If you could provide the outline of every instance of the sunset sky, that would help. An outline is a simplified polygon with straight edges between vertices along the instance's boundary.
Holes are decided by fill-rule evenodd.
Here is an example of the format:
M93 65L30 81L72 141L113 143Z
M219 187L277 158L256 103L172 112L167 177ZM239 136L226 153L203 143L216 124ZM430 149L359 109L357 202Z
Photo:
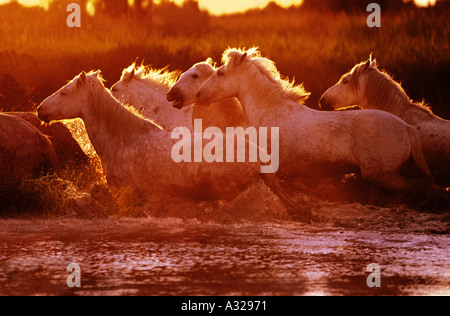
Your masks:
M199 4L202 9L207 9L210 13L215 14L221 14L228 13L241 12L246 10L250 8L261 8L267 5L271 0L205 0L199 0ZM44 7L48 7L48 3L53 0L16 0L23 5L29 6L33 6L38 5ZM282 6L299 5L303 0L276 0L277 3ZM437 0L413 0L419 5L425 6L429 4L435 4ZM11 0L0 0L0 5L13 1ZM177 3L182 3L184 0L172 0ZM158 2L161 0L157 0L154 2Z

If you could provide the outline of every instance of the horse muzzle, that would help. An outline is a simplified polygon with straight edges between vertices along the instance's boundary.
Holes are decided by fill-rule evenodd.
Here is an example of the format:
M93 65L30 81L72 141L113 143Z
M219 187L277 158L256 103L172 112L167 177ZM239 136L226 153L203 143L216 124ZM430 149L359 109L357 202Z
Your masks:
M37 112L37 117L42 121L46 123L50 123L51 119L49 117L42 109L42 107L38 107Z
M177 109L182 109L184 105L184 99L182 95L181 94L180 90L175 88L170 90L167 95L167 101L169 102L173 102L173 107Z
M322 97L319 102L319 106L322 111L333 111L334 109L327 100L323 97Z

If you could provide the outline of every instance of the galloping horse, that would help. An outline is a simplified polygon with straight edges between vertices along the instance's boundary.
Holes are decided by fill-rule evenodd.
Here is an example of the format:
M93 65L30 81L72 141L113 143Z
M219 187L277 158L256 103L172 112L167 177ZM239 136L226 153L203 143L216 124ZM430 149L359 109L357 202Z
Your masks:
M213 126L218 127L224 130L228 127L247 126L241 106L239 102L236 98L225 99L207 106L196 104L196 99L195 94L200 87L208 78L214 74L215 68L211 58L203 62L197 63L187 71L181 75L178 81L171 88L167 95L167 100L173 103L175 108L181 109L190 105L194 105L194 117L202 118L204 126Z
M41 103L38 109L38 117L45 122L56 120L80 118L84 121L90 139L102 162L109 184L116 186L131 186L147 193L158 192L175 196L184 196L203 199L230 199L260 178L261 163L257 162L228 163L214 162L174 162L172 152L177 142L171 134L147 119L142 118L130 108L123 106L104 85L98 72L82 73ZM288 209L299 211L299 207L281 191L274 174L261 176L273 191L280 195L280 199L287 204ZM198 142L198 135L193 135L187 139L183 137L189 146ZM225 141L216 134L214 141ZM203 137L203 146L208 146ZM235 151L235 161L237 161L237 151Z
M245 52L234 49L225 50L223 59L224 65L215 72L203 85L197 93L198 103L207 104L235 96L239 99L249 124L253 126L280 127L280 170L286 174L308 172L316 164L326 162L359 167L363 179L370 181L389 189L401 191L419 191L418 183L399 174L401 167L412 157L425 178L431 177L422 152L420 138L416 129L394 115L381 111L322 112L311 109L301 104L308 96L302 86L296 86L291 82L282 79L273 62L260 56L258 49L254 48Z
M149 67L139 66L133 64L123 71L120 81L115 84L111 87L112 94L119 100L127 104L131 104L141 111L144 116L152 119L166 130L171 131L177 127L187 127L193 132L193 124L195 119L202 119L202 124L204 129L214 126L225 130L226 127L243 126L242 122L243 118L242 109L237 99L224 101L228 106L224 108L221 104L214 104L208 107L204 106L185 107L186 104L180 104L180 94L172 92L179 88L173 89L174 84L177 88L179 83L175 85L177 76L177 72L169 72L164 69L157 70ZM189 72L189 76L182 76L184 83L188 77L194 80L188 84L194 84L199 87L214 71L210 61L195 65ZM167 95L173 95L175 100L166 101ZM174 106L169 102L176 101Z
M400 84L393 80L387 73L380 71L377 67L376 60L370 60L358 64L349 72L343 75L337 84L327 90L322 97L320 102L323 110L330 110L353 105L358 105L364 109L376 109L389 112L399 117L419 130L423 146L423 151L429 166L436 180L450 184L450 121L434 115L431 109L422 103L413 103Z
M168 131L171 131L177 127L186 127L193 131L193 109L187 108L180 110L173 108L170 103L166 99L166 95L170 88L175 82L177 76L177 72L170 72L164 69L157 70L143 66L137 67L133 64L123 71L120 81L115 84L111 87L111 92L117 99L126 104L134 106L144 117L153 119L159 126Z

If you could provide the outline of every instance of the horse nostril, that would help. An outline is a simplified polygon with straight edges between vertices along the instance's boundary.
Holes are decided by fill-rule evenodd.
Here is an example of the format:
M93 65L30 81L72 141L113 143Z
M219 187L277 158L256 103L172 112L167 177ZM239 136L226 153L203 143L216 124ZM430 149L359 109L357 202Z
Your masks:
M319 102L319 108L320 106L321 110L326 111L331 111L332 109L332 108L328 102L326 101L324 97L322 97Z
M196 98L199 99L201 94L200 91L196 93Z
M49 123L50 120L48 119L46 115L44 115L44 114L41 107L38 107L37 110L37 117L42 121L46 123Z
M172 88L167 94L167 101L172 102L172 101L176 101L177 99L181 99L181 95L179 89L176 88Z

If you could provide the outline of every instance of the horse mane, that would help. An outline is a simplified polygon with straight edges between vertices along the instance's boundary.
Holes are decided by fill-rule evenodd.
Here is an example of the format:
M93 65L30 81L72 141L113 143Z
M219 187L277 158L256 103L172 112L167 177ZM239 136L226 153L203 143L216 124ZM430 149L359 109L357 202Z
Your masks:
M149 82L156 85L156 88L161 88L170 89L171 86L176 83L180 74L180 71L169 71L167 67L160 69L153 69L152 67L143 65L137 66L135 62L127 68L123 70L122 75L120 80L125 82L130 80L133 78Z
M237 67L246 53L245 60L254 72L253 79L257 82L261 82L261 80L268 79L270 86L264 88L266 94L274 98L274 102L279 102L275 99L286 99L300 103L302 103L306 101L311 94L305 90L303 84L297 85L295 84L295 80L290 81L286 78L283 78L276 67L274 62L266 58L262 57L260 52L256 46L246 51L239 49L229 49L224 52L222 62L228 67L234 68Z
M207 78L211 76L214 72L216 69L216 65L211 58L208 58L206 61L200 62L194 65L192 68L194 68L201 73L202 78L203 76Z
M432 116L434 115L430 107L423 102L418 103L411 100L403 88L400 83L396 82L388 73L379 70L376 66L372 66L365 70L365 62L357 65L351 71L352 75L349 82L351 88L357 89L360 76L364 73L368 76L365 89L365 95L368 101L378 109L397 114L401 114L407 109L415 108Z
M99 73L91 72L87 74L86 80L87 80L86 84L90 91L92 99L93 105L91 108L91 112L97 119L108 123L110 129L109 131L116 140L124 136L127 137L137 134L142 134L148 130L148 128L152 126L162 130L155 122L142 116L134 107L125 105L118 101L104 85L104 81Z

